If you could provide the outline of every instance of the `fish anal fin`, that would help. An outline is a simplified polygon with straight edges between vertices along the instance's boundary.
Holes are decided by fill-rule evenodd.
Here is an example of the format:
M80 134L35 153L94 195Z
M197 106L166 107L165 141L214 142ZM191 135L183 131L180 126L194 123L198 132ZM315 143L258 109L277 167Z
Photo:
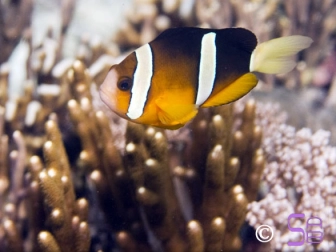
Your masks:
M159 119L165 128L174 129L182 127L185 124L193 118L195 117L198 111L197 106L194 104L171 104L163 102L157 102L158 116Z
M217 106L229 103L234 101L240 98L245 95L250 91L257 85L258 81L257 77L252 73L247 73L242 76L226 87L216 94L212 96L212 95L200 106L203 107L208 107Z

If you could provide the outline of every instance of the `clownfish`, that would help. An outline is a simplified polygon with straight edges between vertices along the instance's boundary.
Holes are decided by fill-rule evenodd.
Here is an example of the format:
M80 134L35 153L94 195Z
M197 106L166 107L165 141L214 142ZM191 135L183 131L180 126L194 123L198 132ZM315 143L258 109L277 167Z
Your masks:
M197 115L198 109L222 105L235 101L249 92L257 85L258 79L252 72L272 74L286 73L292 70L296 64L292 56L311 45L312 39L308 37L297 35L278 38L267 41L257 45L257 37L250 31L243 28L209 29L185 27L168 29L151 42L140 47L125 58L122 62L111 67L99 91L102 100L109 108L120 116L133 122L169 129L177 129L183 126Z

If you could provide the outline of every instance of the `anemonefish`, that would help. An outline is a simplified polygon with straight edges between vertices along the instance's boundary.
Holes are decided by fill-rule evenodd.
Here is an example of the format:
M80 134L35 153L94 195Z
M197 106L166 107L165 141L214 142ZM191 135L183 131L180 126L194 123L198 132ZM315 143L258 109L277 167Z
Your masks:
M250 31L243 28L207 29L186 27L168 29L151 42L140 47L130 54L119 64L112 66L100 88L100 96L104 103L112 110L122 117L134 122L169 129L176 129L181 127L196 116L199 108L213 107L233 102L246 94L257 85L258 79L252 72L258 72L272 74L287 73L296 66L292 56L311 45L312 39L308 37L297 35L273 39L257 45L256 36Z

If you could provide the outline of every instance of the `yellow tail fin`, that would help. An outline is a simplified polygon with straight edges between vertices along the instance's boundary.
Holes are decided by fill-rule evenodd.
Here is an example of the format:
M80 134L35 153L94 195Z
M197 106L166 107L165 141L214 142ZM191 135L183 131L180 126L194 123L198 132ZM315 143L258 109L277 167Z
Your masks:
M295 36L290 36L273 39L262 43L258 45L253 52L251 56L250 65L250 71L253 72L253 71L271 74L275 74L286 73L290 71L295 67L296 63L292 56L300 51L309 47L313 41L311 38L303 36L297 35L293 35Z

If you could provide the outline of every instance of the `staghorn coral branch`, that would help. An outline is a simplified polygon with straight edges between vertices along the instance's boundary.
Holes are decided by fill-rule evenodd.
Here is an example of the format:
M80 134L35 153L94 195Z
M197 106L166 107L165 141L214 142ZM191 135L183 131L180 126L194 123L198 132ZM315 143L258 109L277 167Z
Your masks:
M40 247L42 251L49 252L60 252L61 250L57 243L57 242L51 233L47 231L41 231L38 236L38 242Z
M18 206L19 202L19 195L22 193L23 189L23 180L24 172L26 161L26 148L22 133L16 130L13 134L13 138L18 148L19 149L11 151L10 155L11 161L11 170L14 171L15 176L12 177L11 186L12 189L8 197L10 202L11 202L17 206Z
M204 251L204 244L202 228L199 222L195 220L190 220L187 226L187 233L189 242L189 246L188 251L195 252L200 252Z
M8 83L9 69L10 71L8 64L1 64L0 67L0 106L4 107L8 99Z
M0 46L2 49L0 56L0 64L6 61L14 47L18 42L23 31L29 27L30 22L30 18L33 5L33 1L29 0L25 1L2 1L0 4Z
M23 251L23 242L18 229L14 221L10 220L4 220L3 225L3 226L5 233L5 239L7 240L6 249L8 251L18 252Z
M209 228L209 234L208 239L206 245L206 250L209 251L217 251L222 249L223 245L224 237L226 228L226 224L225 220L221 217L216 217L212 219Z
M5 121L5 108L1 106L0 107L0 182L0 205L3 205L5 201L5 196L9 187L9 175L8 158L7 160L8 154L8 137L5 133L4 131ZM0 209L0 213L2 212Z

